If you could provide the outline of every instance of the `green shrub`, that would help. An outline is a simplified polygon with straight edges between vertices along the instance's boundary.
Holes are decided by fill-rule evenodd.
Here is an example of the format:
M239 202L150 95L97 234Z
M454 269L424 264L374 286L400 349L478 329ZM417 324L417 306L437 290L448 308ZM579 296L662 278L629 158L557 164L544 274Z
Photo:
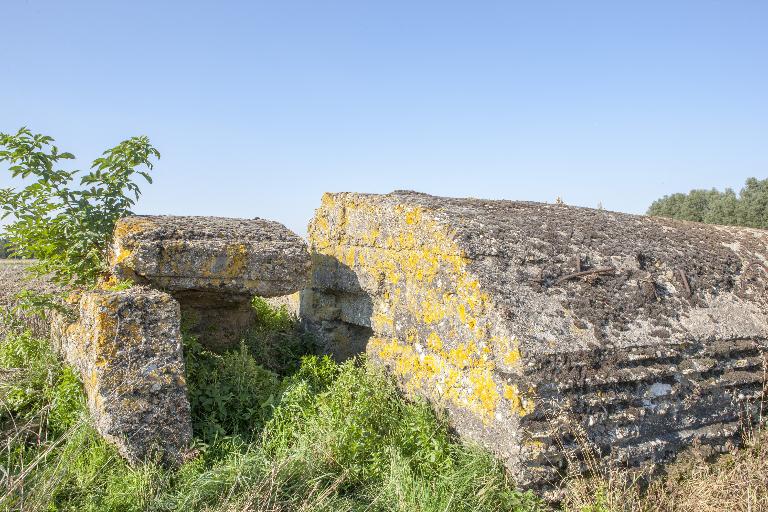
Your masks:
M515 492L506 481L502 467L481 450L460 445L451 436L444 421L437 418L425 402L409 403L401 398L392 381L373 365L364 361L337 365L326 358L306 357L297 373L289 378L280 403L264 430L262 445L269 458L293 469L296 478L334 489L334 494L353 509L384 510L535 510L538 505L533 496Z
M12 250L7 239L3 237L0 237L0 259L13 258Z
M135 284L132 280L128 279L124 280L120 280L113 277L104 281L101 285L103 289L114 292L127 290L133 287Z
M256 313L257 330L261 332L266 332L270 331L277 332L283 332L292 331L296 320L290 314L285 306L274 307L264 299L257 296L252 299L251 304Z
M163 502L169 510L274 510L465 511L541 511L541 505L532 495L515 492L505 477L503 468L486 453L457 443L450 435L444 422L437 419L425 402L408 403L399 396L392 382L375 367L363 361L337 364L328 358L304 357L297 372L283 380L283 392L259 438L249 443L239 437L221 438L204 447L200 456L180 469Z
M276 374L258 365L243 342L238 351L230 351L220 354L207 350L193 336L184 336L188 393L192 409L193 427L196 435L208 443L228 435L241 435L247 437L260 430L271 412L271 406L275 401L279 392L279 380Z
M0 369L3 373L0 379L0 402L3 406L0 410L0 425L7 429L9 425L28 421L43 422L47 431L56 434L66 431L81 415L84 410L84 403L80 382L71 369L61 364L51 350L47 340L34 337L28 332L11 332L0 345Z
M149 172L153 166L152 160L161 156L146 137L133 137L104 152L102 156L92 162L91 171L81 176L77 188L72 184L79 172L56 169L61 160L75 159L73 154L59 151L51 137L34 133L22 127L16 134L0 133L0 162L8 162L11 177L26 180L31 178L31 182L19 190L12 188L0 189L0 208L3 218L10 216L14 221L5 228L5 233L17 256L39 260L29 269L40 275L46 274L59 284L93 285L106 269L106 251L117 220L131 213L130 209L141 194L135 179L137 175L151 183Z
M276 308L260 297L255 297L251 303L256 313L256 325L246 336L245 343L258 364L280 375L284 376L296 371L303 356L313 354L317 347L312 337L301 328L296 319L284 306Z

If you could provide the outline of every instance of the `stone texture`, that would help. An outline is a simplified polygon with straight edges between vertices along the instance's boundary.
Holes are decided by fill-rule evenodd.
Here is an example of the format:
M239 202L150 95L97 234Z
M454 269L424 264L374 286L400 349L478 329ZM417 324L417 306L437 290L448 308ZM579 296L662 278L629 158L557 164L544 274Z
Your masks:
M98 290L83 293L79 301L79 319L73 322L66 317L55 315L52 326L52 338L58 350L66 361L79 371L86 391L88 407L96 429L105 439L116 446L122 455L132 462L159 459L163 464L174 465L181 463L192 436L190 407L186 392L184 364L179 326L180 318L179 305L169 294L137 286L125 291Z
M296 292L304 287L308 279L310 260L305 241L279 223L258 218L253 220L210 217L136 216L121 219L116 226L110 259L113 272L118 278L128 278L138 283L146 283L169 292L180 301L186 329L211 348L225 349L235 345L254 322L254 312L249 303L253 296L278 297Z
M398 192L387 195L326 194L309 227L313 264L311 286L302 296L302 318L324 341L326 350L343 359L363 350L390 369L406 392L422 395L449 413L449 420L461 436L479 442L501 456L520 486L551 489L568 469L581 470L586 445L597 459L616 466L646 466L667 460L685 446L696 445L713 452L730 448L743 418L756 413L764 384L765 353L768 345L768 231L714 226L565 206L520 202L441 198L410 192Z
M279 223L263 219L236 219L211 217L152 216L134 216L121 219L116 226L111 255L111 266L116 277L129 278L171 292L199 293L238 298L255 296L271 297L291 294L303 288L306 282L310 263L306 243L298 236Z

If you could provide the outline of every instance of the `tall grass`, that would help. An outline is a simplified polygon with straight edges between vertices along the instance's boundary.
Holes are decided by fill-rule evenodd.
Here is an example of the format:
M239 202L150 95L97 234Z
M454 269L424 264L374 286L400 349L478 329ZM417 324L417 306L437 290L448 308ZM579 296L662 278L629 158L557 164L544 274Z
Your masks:
M513 490L501 466L483 451L456 443L445 424L425 403L404 402L387 376L363 359L339 365L327 358L303 356L284 377L259 365L245 344L230 353L216 354L206 351L192 338L186 338L190 391L194 410L197 457L173 472L149 464L130 468L89 426L82 391L73 373L56 359L45 341L25 332L11 331L0 344L0 425L3 441L0 457L0 510L114 511L231 510L278 511L310 510L357 511L483 511L536 510L542 507L532 495ZM270 336L278 340L292 328L271 318Z
M576 476L568 479L563 509L570 511L595 512L768 512L768 435L764 427L752 434L745 435L744 447L737 452L722 456L714 462L697 456L695 452L686 453L670 466L665 474L647 481L639 475L623 471L606 470L588 477Z
M603 466L593 461L587 475L571 474L565 480L565 498L562 505L565 510L583 512L768 512L768 419L765 408L768 397L768 352L763 357L763 387L757 403L757 417L743 417L742 448L738 451L721 456L714 461L703 456L701 451L695 449L683 452L673 464L669 465L661 476L649 477L647 472L625 471ZM591 448L586 444L583 449L588 452Z
M515 490L499 463L482 450L456 442L442 418L436 416L426 403L403 400L389 377L363 359L340 364L314 355L299 356L307 347L283 311L274 311L238 349L220 355L207 350L190 337L185 337L188 377L193 412L196 456L174 472L151 464L130 467L89 425L82 388L73 372L57 360L45 340L11 327L0 344L0 510L17 511L353 511L451 512L456 511L535 511L549 508L531 494ZM748 432L745 449L712 463L692 457L673 465L670 473L647 484L628 473L597 470L587 477L575 475L568 479L562 509L581 512L742 511L768 511L768 438L761 428ZM287 342L287 348L276 349L269 344Z

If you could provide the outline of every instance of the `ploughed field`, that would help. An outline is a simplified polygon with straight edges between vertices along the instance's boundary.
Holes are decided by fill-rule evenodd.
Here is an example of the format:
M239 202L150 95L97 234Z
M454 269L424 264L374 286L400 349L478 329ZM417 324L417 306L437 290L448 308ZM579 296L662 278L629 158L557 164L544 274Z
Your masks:
M5 303L13 297L18 291L25 278L24 269L29 265L29 261L25 260L7 259L0 259L0 303Z

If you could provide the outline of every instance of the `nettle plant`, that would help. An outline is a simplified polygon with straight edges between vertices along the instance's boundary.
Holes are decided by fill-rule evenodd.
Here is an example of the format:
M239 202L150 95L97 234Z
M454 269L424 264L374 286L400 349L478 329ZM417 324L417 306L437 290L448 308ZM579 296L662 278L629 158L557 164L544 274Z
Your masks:
M38 275L48 275L60 285L94 286L107 270L107 249L117 219L131 214L131 208L142 194L135 180L142 178L149 183L153 182L149 173L160 155L146 136L133 137L104 152L101 157L94 160L89 172L56 169L61 161L75 159L73 154L59 151L52 137L34 133L24 127L14 134L0 133L0 163L7 162L11 176L26 183L22 188L0 188L0 217L11 217L14 221L5 228L5 234L14 256L37 259L29 270ZM73 185L79 178L79 186Z

